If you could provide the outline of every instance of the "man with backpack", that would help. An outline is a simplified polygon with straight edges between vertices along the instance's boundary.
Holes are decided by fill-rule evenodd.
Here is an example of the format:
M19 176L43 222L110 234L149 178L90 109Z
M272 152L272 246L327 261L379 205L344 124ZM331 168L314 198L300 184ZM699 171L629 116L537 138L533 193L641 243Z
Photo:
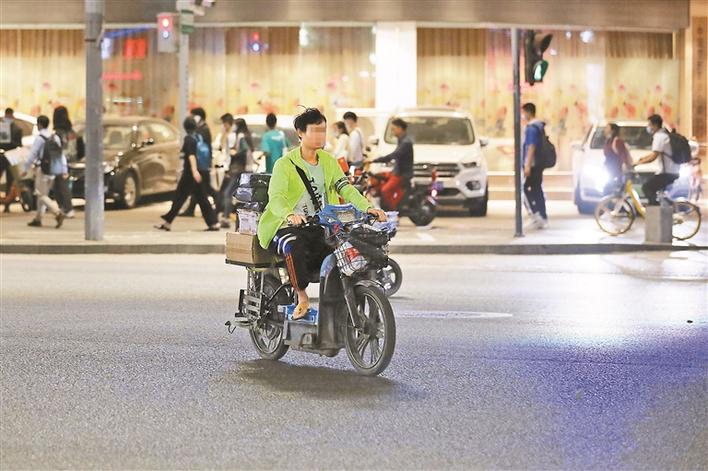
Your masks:
M531 218L530 227L538 229L544 229L548 227L548 219L544 192L542 184L543 180L543 171L555 165L555 149L549 141L546 135L544 122L536 118L536 106L532 103L527 103L522 106L522 118L527 122L523 146L524 193L531 212Z
M210 129L206 121L206 112L201 106L190 110L190 115L197 124L197 139L202 138L197 144L203 148L208 149L209 168L207 169L209 173L209 178L203 179L201 183L209 197L210 195L217 203L218 196L217 192L211 185L211 161L213 153L212 144L212 137ZM191 198L188 209L178 215L188 217L193 217L197 203L195 198ZM201 160L206 163L206 156Z
M28 158L24 166L24 172L28 173L34 166L35 175L34 192L37 197L37 212L35 218L27 224L31 227L42 227L42 215L47 209L56 216L56 229L61 227L65 217L56 202L49 197L49 193L54 183L56 176L68 173L68 165L64 155L60 138L49 131L50 118L41 114L37 119L37 127L40 133L34 141Z
M657 194L662 191L678 178L681 163L685 163L691 160L690 148L687 139L675 133L671 133L663 127L663 120L660 115L654 114L648 118L647 132L652 135L652 151L637 162L635 166L652 162L661 157L661 165L657 173L642 185L643 194L647 197L649 205L658 205Z
M204 142L197 133L197 124L193 118L187 117L184 121L183 126L186 133L181 151L184 165L181 178L178 183L175 196L170 210L166 214L161 216L162 222L154 227L159 230L170 231L172 224L180 209L190 195L199 204L202 215L207 225L207 231L220 231L216 213L208 200L206 191L202 182L209 177L209 172L199 168L200 155L204 161L206 156L211 156L204 150L204 146L199 144Z

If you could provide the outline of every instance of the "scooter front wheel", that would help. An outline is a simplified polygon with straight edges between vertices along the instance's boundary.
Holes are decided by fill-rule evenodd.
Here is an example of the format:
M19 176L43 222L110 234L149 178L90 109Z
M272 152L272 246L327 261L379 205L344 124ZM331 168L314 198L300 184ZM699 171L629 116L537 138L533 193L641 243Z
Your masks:
M356 304L362 325L359 329L353 325L351 319L348 320L347 333L345 340L346 351L350 361L357 372L363 375L372 376L377 375L384 371L390 362L395 349L396 333L395 319L392 308L388 299L380 288L371 286L357 286L355 290Z

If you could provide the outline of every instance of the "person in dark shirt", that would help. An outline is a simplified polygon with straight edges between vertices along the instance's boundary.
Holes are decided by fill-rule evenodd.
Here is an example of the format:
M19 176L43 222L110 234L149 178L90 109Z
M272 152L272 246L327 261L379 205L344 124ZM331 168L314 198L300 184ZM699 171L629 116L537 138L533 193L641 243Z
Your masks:
M14 195L8 198L4 201L5 207L5 212L9 212L10 204L14 201L15 197L13 191L14 177L11 170L12 165L4 154L4 151L9 151L22 146L22 130L14 121L14 110L11 108L6 108L4 118L0 123L6 128L0 136L0 148L3 152L0 155L0 179L4 173L6 176L6 195Z
M210 158L213 157L212 141L212 137L210 129L206 121L206 113L204 109L200 107L198 107L191 110L190 114L197 124L197 128L196 133L202 137L203 141L207 143L209 147ZM218 193L211 185L211 176L209 173L209 178L203 180L201 183L204 187L207 195L212 197L216 203L218 200ZM191 197L189 207L185 211L179 214L179 216L189 217L193 217L197 203L195 199Z
M413 176L413 163L414 159L413 142L406 134L407 128L407 124L403 119L397 118L391 122L391 127L393 134L397 137L398 141L396 149L388 155L373 160L374 163L386 163L394 161L394 168L391 175L381 189L382 197L382 207L386 210L395 210L403 197L405 189L410 187L410 183Z
M170 231L172 223L182 206L190 195L199 204L202 215L208 227L206 231L219 231L219 226L215 211L208 200L206 191L202 182L209 177L209 172L198 170L196 157L197 151L197 124L193 118L187 117L183 124L186 134L181 152L184 164L182 175L176 189L176 194L169 212L161 217L164 222L154 227L161 230Z
M539 164L538 151L541 147L546 125L536 117L536 106L532 103L527 103L522 106L521 114L526 123L525 135L523 149L524 194L528 202L531 213L531 219L528 228L544 229L548 228L548 218L543 187L543 166Z

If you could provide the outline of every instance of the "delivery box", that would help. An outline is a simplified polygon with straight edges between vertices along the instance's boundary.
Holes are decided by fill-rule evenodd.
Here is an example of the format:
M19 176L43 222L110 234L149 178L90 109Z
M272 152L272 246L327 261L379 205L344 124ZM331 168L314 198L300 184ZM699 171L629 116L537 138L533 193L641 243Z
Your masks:
M231 264L261 268L269 267L277 262L276 257L266 250L261 248L256 235L228 232L226 235L226 261Z

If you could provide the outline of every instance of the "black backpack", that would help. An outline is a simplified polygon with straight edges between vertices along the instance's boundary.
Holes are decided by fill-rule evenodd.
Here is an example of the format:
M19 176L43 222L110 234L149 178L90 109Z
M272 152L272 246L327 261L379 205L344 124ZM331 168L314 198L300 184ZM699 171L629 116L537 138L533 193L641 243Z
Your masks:
M535 159L534 166L545 169L553 167L556 165L557 157L556 148L550 141L545 131L545 127L537 126L537 129L542 133L541 144L535 154Z
M687 138L675 132L671 132L667 129L664 129L669 136L671 151L670 159L678 165L687 163L692 159L690 146Z
M48 138L40 135L44 141L43 149L40 164L41 171L46 175L51 174L51 163L57 161L61 161L63 154L62 146L56 142L55 135L53 135Z

